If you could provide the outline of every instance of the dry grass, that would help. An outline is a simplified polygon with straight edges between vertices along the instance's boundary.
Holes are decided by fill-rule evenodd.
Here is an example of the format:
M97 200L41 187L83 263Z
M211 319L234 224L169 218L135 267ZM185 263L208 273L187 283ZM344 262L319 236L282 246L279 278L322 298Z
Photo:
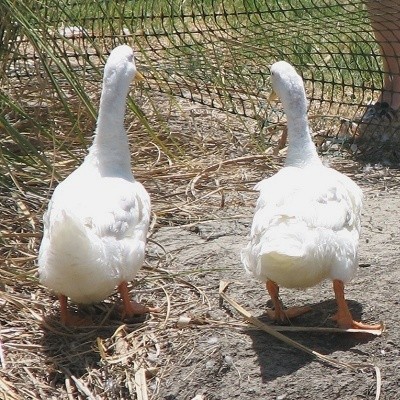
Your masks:
M132 295L146 303L162 306L162 312L143 319L122 322L116 309L117 296L113 296L100 304L78 310L93 317L94 325L86 328L68 329L58 324L58 304L55 297L39 284L35 262L42 231L41 219L53 189L57 183L79 165L90 143L95 121L91 112L81 104L86 96L97 105L100 87L99 75L90 75L100 60L69 57L66 67L81 71L90 66L90 73L78 75L85 95L78 96L63 79L59 83L71 112L68 116L39 60L29 60L16 66L28 68L36 80L11 80L1 88L26 112L26 117L12 109L6 109L6 117L14 128L38 150L38 154L16 144L14 138L0 126L2 145L0 152L0 280L0 398L10 399L156 399L161 386L175 366L190 358L198 337L205 331L244 329L242 318L228 315L221 321L210 317L210 287L193 283L204 270L174 270L172 256L151 237L161 227L187 226L192 227L203 221L223 219L227 209L231 215L247 203L252 186L263 177L273 174L281 165L285 150L279 148L279 140L284 126L280 111L272 110L270 117L277 122L262 129L260 123L155 92L151 88L161 88L158 83L150 79L145 87L135 89L133 97L148 120L153 132L144 128L142 123L130 112L126 120L132 152L134 174L145 186L152 197L153 215L146 264L132 285ZM387 185L399 186L399 178L387 168L376 168L366 172L355 162L343 157L343 138L353 135L351 123L343 122L332 107L324 110L320 107L310 110L316 138L321 150L329 155L341 154L342 158L333 160L338 169L352 176L373 182L376 189L386 190ZM185 71L180 71L183 85L196 99L204 100L200 88L185 80ZM219 87L215 83L201 87L220 108ZM230 93L254 107L259 100L245 91L237 93L232 87ZM179 80L167 82L164 77L171 71L166 64L158 73L169 86L164 89L180 91ZM241 46L241 42L231 43L224 49L224 71L232 68L231 44ZM71 56L81 44L79 39L73 48L65 41L51 39ZM222 357L211 343L204 351L205 357ZM33 48L28 41L19 48L21 54L33 54ZM47 170L38 159L41 155L50 161ZM94 56L93 43L85 42L85 49ZM149 75L156 77L157 68L147 67ZM309 87L314 99L320 95ZM161 60L164 53L153 52ZM49 65L55 68L54 61L48 58ZM144 65L149 61L140 53ZM343 115L351 121L355 115ZM153 65L158 65L158 59L152 58Z
M46 137L38 137L32 132L30 138L40 145L41 151L52 161L53 173L22 162L24 158L11 164L3 161L5 183L1 195L1 246L0 250L1 270L1 345L0 392L3 399L47 398L90 399L105 398L128 399L137 398L156 398L158 387L171 366L168 359L160 356L160 352L167 354L170 347L190 348L191 334L181 332L176 323L181 315L195 309L198 315L206 314L209 307L205 290L192 284L189 277L169 268L170 260L168 254L147 257L147 263L135 283L133 293L145 301L162 307L163 312L144 320L125 322L119 320L114 304L116 297L79 312L91 314L96 325L84 329L70 330L58 324L58 305L56 299L38 283L35 261L41 236L41 218L52 191L60 177L65 177L77 166L85 153L79 140L74 134L74 127L63 121L56 111L31 104L36 117L50 120L55 131L56 143ZM190 224L215 218L221 208L242 203L240 190L248 190L248 184L264 169L274 171L276 166L265 162L272 158L266 155L244 155L249 142L241 129L231 129L231 116L207 110L186 102L180 102L157 96L139 96L143 108L165 147L161 148L136 121L132 114L126 119L133 153L135 175L151 193L154 214L152 233L160 226ZM78 123L86 123L86 141L90 138L93 123L87 124L88 116L81 113L77 104ZM6 138L3 146L14 153L18 152L10 138ZM162 109L162 114L156 113L155 109ZM27 125L22 131L30 132ZM143 384L137 387L138 378ZM162 249L162 244L152 243ZM93 97L99 96L93 89ZM235 146L226 146L234 141ZM23 122L14 120L17 125Z
M174 366L172 359L190 357L195 337L204 329L230 329L236 323L230 317L225 321L213 321L207 317L210 307L208 288L194 285L191 280L199 271L180 272L170 268L171 256L163 251L162 243L149 241L161 251L148 254L146 263L133 287L132 294L141 298L144 302L162 307L162 312L143 320L124 322L119 320L115 307L116 297L80 311L91 315L96 323L89 328L70 330L58 324L58 305L54 297L38 283L35 261L41 236L41 218L52 190L61 176L65 177L77 166L85 153L80 139L74 135L74 127L57 114L57 109L46 109L32 104L36 117L48 119L57 140L35 135L28 126L22 129L41 146L41 151L52 161L53 173L25 163L24 153L13 165L2 162L5 182L1 194L1 245L0 250L1 272L0 392L3 399L56 399L155 399L161 384ZM282 126L277 126L271 146L261 153L259 149L259 127L255 121L246 121L246 130L239 120L228 114L157 94L136 92L135 96L153 128L159 134L155 141L130 113L127 120L136 176L150 192L153 205L152 234L161 226L194 225L201 221L219 219L227 208L233 210L246 204L246 194L261 177L273 174L283 161L272 154L279 153L277 146ZM335 161L340 170L351 176L362 175L384 189L386 184L398 185L398 178L391 177L390 169L374 169L368 172L362 171L357 163L343 158ZM82 111L76 101L77 124L85 125L85 141L90 142L93 120ZM189 327L182 323L181 317L195 312L197 322ZM15 153L12 140L5 138L4 147ZM98 97L98 85L89 92L94 99ZM214 355L211 346L208 356ZM14 120L15 125L24 121Z

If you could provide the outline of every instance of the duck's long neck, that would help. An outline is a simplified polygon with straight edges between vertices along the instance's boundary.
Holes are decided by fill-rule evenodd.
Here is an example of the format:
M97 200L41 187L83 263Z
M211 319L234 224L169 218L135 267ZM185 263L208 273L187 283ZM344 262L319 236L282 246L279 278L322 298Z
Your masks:
M126 102L129 86L121 86L110 85L104 82L101 98L97 123L94 140L88 155L88 160L98 166L102 174L111 174L131 171L131 160L128 140L124 126L124 119L126 107Z
M288 136L288 147L285 165L290 166L302 167L310 165L317 165L322 163L318 155L314 144L311 137L310 132L307 115L307 103L304 90L296 95L295 93L290 104L284 109L287 116Z

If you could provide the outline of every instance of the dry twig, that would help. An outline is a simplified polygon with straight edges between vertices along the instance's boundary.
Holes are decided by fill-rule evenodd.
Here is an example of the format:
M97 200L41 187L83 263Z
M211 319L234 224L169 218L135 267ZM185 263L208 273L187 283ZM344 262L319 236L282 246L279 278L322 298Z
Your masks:
M219 294L223 300L227 302L239 312L248 321L255 326L271 335L272 336L300 350L317 358L319 361L327 363L335 367L341 367L350 369L356 371L368 369L373 369L376 376L376 392L377 396L376 399L379 399L381 388L381 377L379 368L376 365L368 363L346 363L329 357L309 348L286 336L277 331L276 329L264 323L250 313L234 300L225 293L230 283L221 280L219 290ZM370 333L363 330L351 330L363 333ZM342 332L348 332L348 330L342 330ZM294 326L292 332L297 328Z

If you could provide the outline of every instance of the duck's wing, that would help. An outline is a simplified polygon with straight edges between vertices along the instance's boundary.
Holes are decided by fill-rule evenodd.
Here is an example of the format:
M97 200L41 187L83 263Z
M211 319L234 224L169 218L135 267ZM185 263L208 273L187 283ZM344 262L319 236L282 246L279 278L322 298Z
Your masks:
M359 187L347 177L326 167L320 167L315 170L289 167L283 169L271 178L263 181L257 186L260 192L254 216L249 243L242 251L242 259L245 269L261 280L272 279L287 287L306 287L314 285L331 274L340 276L345 282L352 278L357 262L357 248L359 237L362 200L362 193Z
M277 223L279 219L295 219L303 221L310 228L321 227L338 231L342 229L353 229L360 230L360 220L363 196L360 188L348 177L330 168L324 167L316 167L303 169L290 167L286 167L272 177L262 181L255 187L260 193L255 212L252 234L264 229L270 224Z
M96 260L101 259L105 262L108 257L120 259L122 264L126 257L131 258L131 252L137 253L142 259L150 218L150 199L148 193L139 182L130 182L123 179L110 178L101 180L92 185L88 183L84 186L71 184L65 181L57 187L49 204L48 210L44 216L44 233L39 253L39 266L66 264L81 265L96 264Z
M118 240L126 238L130 238L138 231L145 231L146 235L150 219L150 198L147 192L139 182L135 182L127 187L121 187L120 191L116 193L111 193L103 198L100 208L94 212L92 218L86 220L86 224L100 237L112 237Z
M132 236L133 232L142 229L147 231L150 218L150 197L141 183L120 178L109 177L83 183L79 182L64 181L57 187L49 204L48 209L44 216L44 223L45 233L52 235L53 227L60 219L65 220L66 216L74 221L73 225L80 226L99 238L113 238L119 240Z
M44 235L39 251L38 263L41 282L56 292L64 294L77 302L86 303L98 301L106 297L120 281L132 280L143 263L150 213L150 199L146 191L140 183L115 181L98 183L95 185L75 188L75 193L70 191L72 186L59 185L53 196L44 219Z

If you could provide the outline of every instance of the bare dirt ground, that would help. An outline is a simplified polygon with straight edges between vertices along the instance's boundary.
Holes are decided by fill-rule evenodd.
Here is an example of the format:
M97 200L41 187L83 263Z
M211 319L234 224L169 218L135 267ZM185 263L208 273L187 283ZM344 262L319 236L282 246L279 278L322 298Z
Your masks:
M160 398L171 399L189 399L201 394L207 399L375 399L375 379L371 371L354 372L349 370L327 366L300 351L293 349L262 332L251 329L223 325L219 328L217 321L211 329L206 326L182 330L181 335L186 344L180 343L172 346L174 361L160 392ZM396 191L377 191L370 187L363 187L367 193L363 223L360 262L363 266L354 280L347 288L347 298L356 317L365 321L384 321L388 329L382 337L354 334L289 334L290 337L315 350L344 362L372 362L382 370L382 399L399 399L399 340L395 310L398 306L400 298L397 288L400 273L398 265L398 251L399 247L398 228L395 217L400 198ZM238 254L245 242L249 228L253 202L249 200L249 207L233 210L234 216L228 219L198 225L196 230L177 228L171 236L171 229L161 229L155 236L173 258L172 268L178 271L191 269L199 272L191 281L205 292L210 303L203 315L195 309L185 314L195 318L203 317L209 320L238 322L242 320L230 307L219 306L218 287L220 279L236 281L228 292L256 316L262 316L267 305L268 296L261 284L247 277L242 271ZM329 282L306 291L282 290L282 298L287 305L312 305L312 312L292 322L295 326L334 326L328 317L335 312L335 302Z
M186 103L186 108L167 114L170 130L187 154L187 160L162 165L154 146L135 146L135 136L131 137L135 166L152 159L144 168L135 167L136 175L148 189L153 201L154 217L145 265L131 289L132 295L143 302L162 307L162 313L130 321L121 321L115 306L117 296L78 312L92 315L94 326L69 330L58 323L58 304L55 297L38 284L35 261L41 236L41 216L48 197L49 181L28 194L19 189L2 194L3 232L0 304L1 308L0 399L159 399L172 400L263 399L284 400L301 399L376 399L376 375L374 369L354 370L328 365L252 327L230 306L220 302L218 291L220 280L233 281L227 292L255 316L262 318L269 299L263 285L245 275L240 262L240 250L246 243L257 193L250 190L257 181L274 173L282 160L257 151L241 127L234 128L229 116L210 113L198 108L189 109ZM381 371L382 392L379 399L400 399L400 338L397 313L400 298L398 284L400 277L398 211L400 202L398 169L368 167L343 158L331 158L332 165L353 178L361 185L366 195L358 275L347 287L347 299L356 318L366 321L383 321L388 329L381 337L346 333L284 333L296 341L330 357L346 363L372 363ZM329 318L337 309L330 281L305 291L282 290L281 295L286 306L311 304L313 311L291 322L296 326L335 326ZM198 158L188 152L196 146ZM135 130L135 123L128 128Z

